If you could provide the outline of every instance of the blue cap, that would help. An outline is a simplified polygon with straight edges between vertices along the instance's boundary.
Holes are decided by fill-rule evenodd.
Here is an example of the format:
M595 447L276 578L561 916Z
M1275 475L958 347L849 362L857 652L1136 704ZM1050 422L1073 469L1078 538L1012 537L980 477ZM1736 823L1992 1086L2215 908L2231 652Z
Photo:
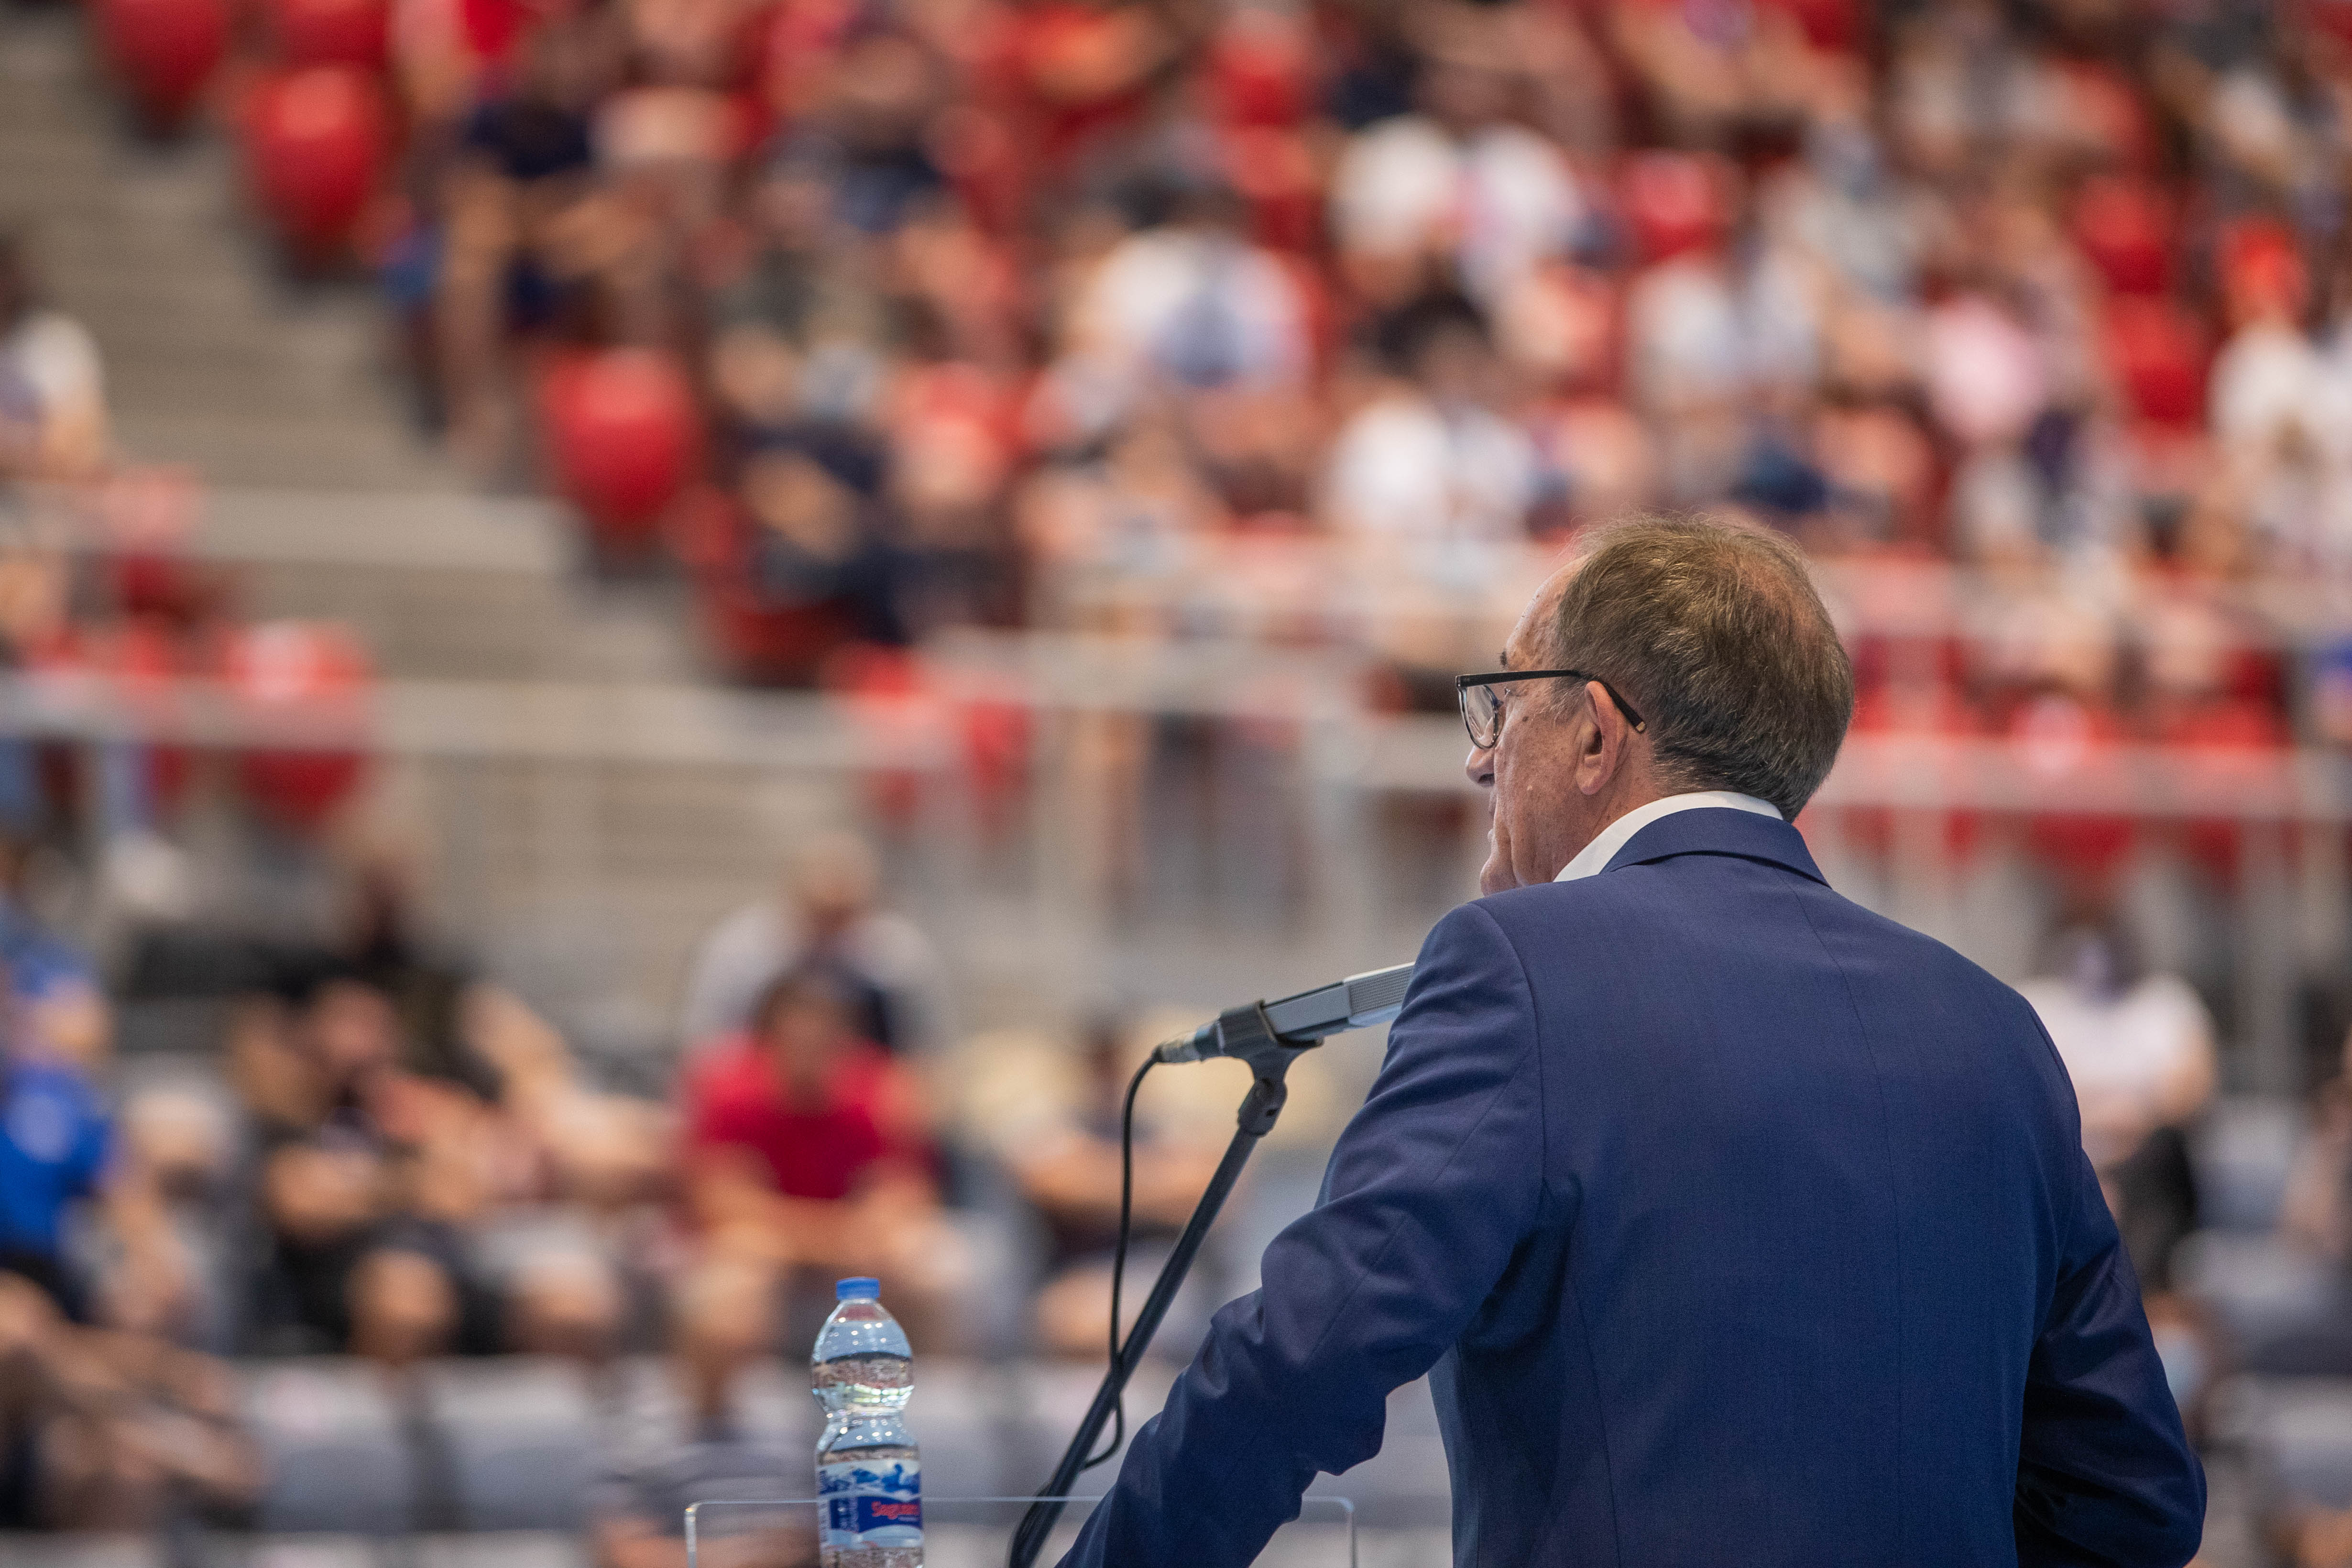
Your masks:
M853 1277L841 1279L836 1283L836 1299L840 1300L879 1300L879 1282L877 1279L867 1277Z

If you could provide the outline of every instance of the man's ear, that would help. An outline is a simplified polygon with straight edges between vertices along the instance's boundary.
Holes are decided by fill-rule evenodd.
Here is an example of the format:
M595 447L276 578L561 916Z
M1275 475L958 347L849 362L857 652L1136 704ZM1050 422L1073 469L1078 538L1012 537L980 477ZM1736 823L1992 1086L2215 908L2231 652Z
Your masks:
M1607 738L1605 730L1589 711L1579 715L1574 721L1580 733L1576 754L1576 783L1580 793L1589 795L1599 794L1609 783L1609 774L1604 766L1607 756Z

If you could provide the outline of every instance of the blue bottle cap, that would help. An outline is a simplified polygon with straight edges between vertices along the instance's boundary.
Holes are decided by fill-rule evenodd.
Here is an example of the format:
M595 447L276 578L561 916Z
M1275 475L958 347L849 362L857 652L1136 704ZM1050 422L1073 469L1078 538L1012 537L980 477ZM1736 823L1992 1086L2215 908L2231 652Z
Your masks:
M867 1277L855 1277L840 1279L836 1285L836 1300L879 1300L879 1282L877 1279Z

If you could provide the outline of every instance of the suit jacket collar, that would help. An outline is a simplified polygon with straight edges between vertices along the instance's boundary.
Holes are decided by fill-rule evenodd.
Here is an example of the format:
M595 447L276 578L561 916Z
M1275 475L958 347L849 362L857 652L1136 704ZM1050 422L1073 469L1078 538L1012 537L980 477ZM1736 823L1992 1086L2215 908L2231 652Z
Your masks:
M1781 867L1827 885L1799 831L1789 823L1742 811L1721 808L1701 808L1676 812L1643 826L1611 859L1601 875L1627 867L1688 855L1719 855L1753 859Z

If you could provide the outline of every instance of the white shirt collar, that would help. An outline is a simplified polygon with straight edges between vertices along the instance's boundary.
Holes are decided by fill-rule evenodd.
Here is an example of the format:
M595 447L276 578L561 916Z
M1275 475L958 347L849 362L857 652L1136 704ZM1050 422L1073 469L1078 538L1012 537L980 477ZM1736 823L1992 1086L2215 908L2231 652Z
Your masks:
M1606 826L1554 879L1565 882L1598 875L1637 832L1651 823L1680 811L1705 808L1727 808L1761 815L1783 821L1778 808L1757 797L1727 789L1681 794L1654 800L1625 813Z

